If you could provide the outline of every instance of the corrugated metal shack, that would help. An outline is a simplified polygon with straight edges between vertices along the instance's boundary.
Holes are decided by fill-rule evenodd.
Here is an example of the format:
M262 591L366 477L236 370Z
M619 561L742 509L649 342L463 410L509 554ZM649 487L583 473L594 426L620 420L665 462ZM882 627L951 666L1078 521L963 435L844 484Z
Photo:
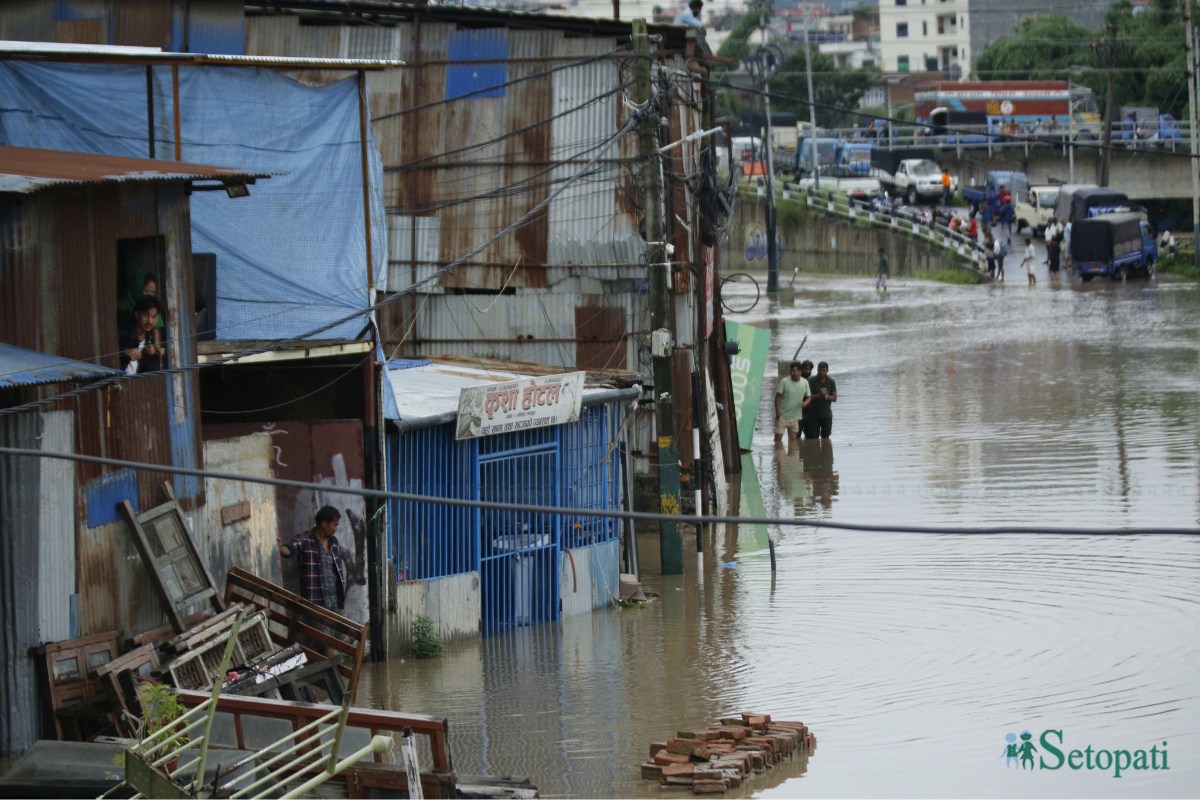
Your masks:
M255 55L345 57L398 60L404 64L367 75L374 133L384 164L389 227L389 267L384 295L406 292L380 314L381 335L389 356L453 355L581 369L619 368L642 371L649 326L636 135L613 138L629 118L631 23L471 8L368 2L281 2L246 3L246 54ZM687 177L701 172L699 143L685 143L667 157L667 232L675 250L673 325L679 345L675 373L677 436L683 468L692 464L692 373L706 356L695 347L699 330L705 237L712 234L698 217ZM650 26L658 40L654 58L674 87L663 143L712 125L710 93L690 75L707 75L704 48L681 26ZM583 169L587 175L567 186L567 180ZM512 234L495 236L517 222Z
M123 277L133 270L153 272L171 315L164 333L170 367L182 367L196 362L191 332L192 282L188 195L194 188L244 186L261 176L210 166L0 146L0 340L35 354L9 358L0 388L0 440L8 446L75 453L194 468L202 464L195 377L191 372L150 373L16 413L4 410L62 394L100 368L111 374L119 366L118 303ZM4 594L0 616L0 694L18 710L0 715L0 753L22 749L35 739L38 713L22 714L36 683L28 648L38 643L104 631L141 632L162 623L161 607L116 507L124 499L143 509L159 503L158 485L169 479L194 531L205 526L205 488L199 479L15 456L0 456L0 581ZM86 363L64 370L63 358Z
M636 135L616 136L631 117L630 22L367 0L189 3L182 0L139 0L136 20L119 5L98 0L20 1L0 7L0 34L11 38L163 46L182 51L311 58L355 58L403 61L380 71L359 70L371 103L370 124L384 164L388 238L387 270L374 281L379 297L393 301L378 314L383 356L453 355L468 362L532 362L566 369L620 368L648 375L648 306L641 184ZM687 491L693 465L693 375L711 370L717 399L728 404L728 374L721 343L720 273L715 251L722 218L701 196L707 192L701 142L686 142L665 156L667 237L672 246L672 326L679 346L674 355L676 436ZM650 26L658 74L672 89L664 113L663 144L715 126L711 87L701 81L713 61L693 32L679 26ZM335 387L309 398L303 413L293 404L279 420L335 420L363 416L366 471L380 460L373 454L376 392L381 383L357 342L327 342L328 371L305 364L308 383ZM206 381L278 386L287 354L268 356L248 382L250 364L204 371ZM630 432L635 465L645 471L655 447L653 416L642 409ZM219 406L210 422L233 422L279 436L278 425ZM324 84L343 76L315 64L295 65L297 78ZM726 465L737 465L728 415L705 414L719 421ZM271 406L264 397L246 405ZM229 352L208 344L214 356Z
M618 519L451 506L430 502L392 500L390 504L389 559L394 566L394 605L401 611L392 619L392 651L411 639L408 632L416 615L428 613L443 638L494 634L608 606L618 593L622 525ZM471 438L456 439L460 391L466 387L500 384L521 379L521 374L399 358L386 365L388 471L393 492L544 506L617 510L623 506L624 485L620 454L629 404L641 396L640 388L583 388L579 421Z

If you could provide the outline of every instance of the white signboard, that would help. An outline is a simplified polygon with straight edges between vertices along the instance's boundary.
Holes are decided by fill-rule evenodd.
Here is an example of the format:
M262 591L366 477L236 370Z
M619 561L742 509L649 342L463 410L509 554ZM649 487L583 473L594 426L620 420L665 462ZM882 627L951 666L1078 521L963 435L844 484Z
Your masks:
M464 387L460 393L456 431L456 438L460 440L579 421L585 372L564 374L522 379L503 383Z

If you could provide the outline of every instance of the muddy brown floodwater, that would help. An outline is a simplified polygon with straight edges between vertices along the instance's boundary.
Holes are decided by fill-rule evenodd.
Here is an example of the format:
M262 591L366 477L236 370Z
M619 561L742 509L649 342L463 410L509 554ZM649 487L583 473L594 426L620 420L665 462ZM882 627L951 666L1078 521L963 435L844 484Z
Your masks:
M805 358L829 361L839 389L832 441L775 452L768 426L770 382L736 499L743 514L940 529L932 534L865 533L808 526L733 526L712 531L700 557L688 535L684 577L657 576L657 538L641 536L643 580L660 598L643 609L614 609L506 636L454 645L439 661L373 664L361 695L378 705L449 717L455 766L461 773L528 774L547 797L640 797L660 794L638 775L650 741L732 711L755 710L809 723L820 740L815 755L752 781L734 797L912 796L916 797L1197 796L1200 787L1200 536L1126 536L1120 528L1155 526L1198 529L1200 511L1200 287L1177 281L985 287L894 280L886 298L875 295L871 278L804 278L793 308L759 307L736 318L771 326L774 358L789 358L806 332ZM1006 758L1008 740L1026 730L1048 767L1058 763L1042 736L1065 753L1092 747L1095 765L1027 770ZM1094 529L1095 535L1031 534L982 535L959 531L986 525ZM1165 749L1169 769L1129 770L1115 778L1112 763L1122 750L1158 761ZM778 570L772 576L765 546L768 533L778 542Z

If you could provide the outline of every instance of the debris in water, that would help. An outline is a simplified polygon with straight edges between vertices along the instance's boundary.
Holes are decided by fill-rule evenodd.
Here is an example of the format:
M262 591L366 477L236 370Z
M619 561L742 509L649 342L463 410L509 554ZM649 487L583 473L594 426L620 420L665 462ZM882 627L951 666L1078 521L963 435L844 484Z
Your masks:
M812 755L817 740L804 723L773 721L770 714L744 712L738 717L723 717L716 726L695 730L679 731L676 737L650 744L650 760L641 764L642 778L649 780L658 780L664 789L690 786L694 794L723 793L759 773L765 772L787 757Z

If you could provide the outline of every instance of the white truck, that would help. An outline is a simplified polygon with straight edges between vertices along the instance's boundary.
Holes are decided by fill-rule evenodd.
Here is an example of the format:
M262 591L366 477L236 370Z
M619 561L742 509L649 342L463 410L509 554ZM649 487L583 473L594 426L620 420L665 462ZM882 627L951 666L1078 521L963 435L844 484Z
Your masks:
M1039 236L1044 232L1050 220L1054 217L1059 191L1059 185L1033 185L1026 190L1017 192L1014 201L1014 209L1017 232L1028 228Z
M880 182L874 177L855 174L852 168L844 165L828 165L818 168L821 194L832 192L848 196L852 199L866 202L875 197L880 188ZM800 179L798 186L802 192L815 188L816 182L812 176Z
M872 174L892 196L904 198L911 206L923 200L936 200L942 196L943 188L941 180L942 170L932 159L933 153L926 149L910 148L889 150L879 149L872 152ZM951 192L957 191L957 178L951 177Z

